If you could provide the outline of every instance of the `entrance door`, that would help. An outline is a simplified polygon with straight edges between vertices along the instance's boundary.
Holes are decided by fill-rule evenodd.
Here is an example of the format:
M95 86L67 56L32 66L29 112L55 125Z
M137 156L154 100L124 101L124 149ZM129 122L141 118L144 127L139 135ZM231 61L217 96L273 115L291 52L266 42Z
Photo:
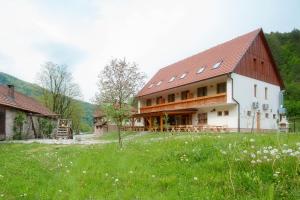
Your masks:
M257 112L256 118L257 130L258 132L260 129L260 112Z
M0 140L4 140L5 138L5 110L2 108L0 108Z

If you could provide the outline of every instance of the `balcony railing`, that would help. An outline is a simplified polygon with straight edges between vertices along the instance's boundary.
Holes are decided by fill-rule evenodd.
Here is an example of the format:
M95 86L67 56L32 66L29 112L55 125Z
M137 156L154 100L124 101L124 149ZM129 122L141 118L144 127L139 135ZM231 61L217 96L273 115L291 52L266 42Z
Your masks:
M218 94L211 96L200 97L183 100L167 103L150 106L141 107L140 110L141 113L160 112L162 111L175 110L192 108L197 108L204 105L212 105L222 103L226 103L226 93L220 93L222 94Z

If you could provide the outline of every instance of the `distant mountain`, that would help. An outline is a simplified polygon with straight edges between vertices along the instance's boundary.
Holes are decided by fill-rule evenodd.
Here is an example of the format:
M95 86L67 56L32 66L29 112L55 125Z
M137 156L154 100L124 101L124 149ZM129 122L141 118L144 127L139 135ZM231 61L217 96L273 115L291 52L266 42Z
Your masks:
M0 72L0 84L5 85L9 84L13 84L15 87L16 91L17 91L31 97L38 99L42 94L42 88L36 84L30 83L19 79L6 73ZM90 128L91 128L93 123L93 119L94 105L90 103L82 101L77 100L82 107L85 113L86 114L82 117L82 121Z

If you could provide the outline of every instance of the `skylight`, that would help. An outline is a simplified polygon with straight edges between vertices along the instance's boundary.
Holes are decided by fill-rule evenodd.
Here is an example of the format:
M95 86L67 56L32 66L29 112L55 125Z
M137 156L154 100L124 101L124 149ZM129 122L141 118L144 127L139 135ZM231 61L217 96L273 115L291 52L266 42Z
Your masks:
M182 78L186 77L187 73L183 73L180 77L180 79L184 79Z
M220 67L222 63L222 61L218 61L220 62L215 63L212 68L215 69Z
M206 67L200 67L197 72L197 74L199 74L203 72L205 68Z
M160 81L156 84L157 86L161 85L162 81Z
M175 80L176 76L174 76L167 82L171 82Z
M154 85L155 84L150 84L148 88L152 88Z

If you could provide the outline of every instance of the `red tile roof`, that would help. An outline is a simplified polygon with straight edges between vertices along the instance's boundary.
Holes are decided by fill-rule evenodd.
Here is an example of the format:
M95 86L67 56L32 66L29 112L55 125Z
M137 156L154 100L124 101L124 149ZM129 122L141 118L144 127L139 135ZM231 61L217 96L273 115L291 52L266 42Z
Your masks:
M54 113L40 103L36 100L30 97L24 95L16 91L14 91L14 98L11 98L8 94L8 86L4 85L0 85L0 105L1 105L14 108L20 110L31 113L38 114L45 116L54 116L58 115Z
M163 68L159 70L145 86L139 92L137 96L139 97L150 94L169 89L188 84L211 78L233 72L235 68L254 40L263 29L258 29L256 30L216 46L207 50L185 59ZM215 69L212 69L213 65L221 61L221 66ZM205 67L204 71L198 74L196 73L201 67ZM168 81L174 76L176 76L175 80L171 82ZM181 79L180 76L185 73L188 73L185 77ZM154 85L150 88L148 87L152 84ZM161 81L161 84L156 85Z

